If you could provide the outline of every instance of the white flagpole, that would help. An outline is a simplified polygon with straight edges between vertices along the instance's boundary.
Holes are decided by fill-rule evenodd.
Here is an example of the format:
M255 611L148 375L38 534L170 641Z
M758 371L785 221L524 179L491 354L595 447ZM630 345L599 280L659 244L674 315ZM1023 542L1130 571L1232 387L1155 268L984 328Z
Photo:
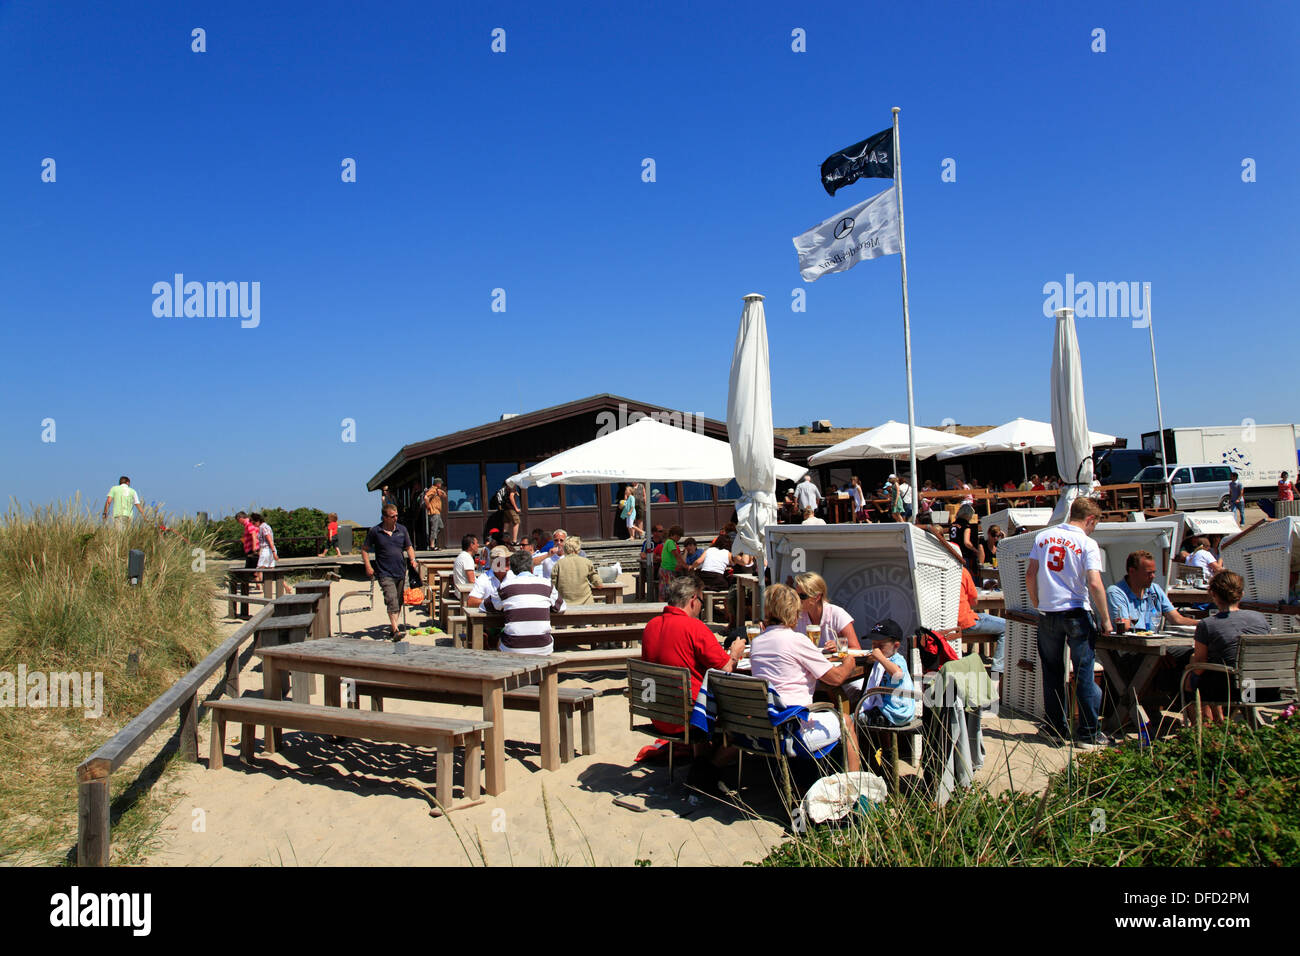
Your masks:
M1168 490L1167 482L1168 475L1166 464L1163 421L1154 338L1154 329L1151 316L1150 283L1146 282L1143 286L1146 309L1146 316L1150 339L1155 393L1157 408L1159 443L1161 458L1161 467L1167 481L1162 483L1166 503Z
M894 179L899 218L899 243L901 268L902 300L904 329L909 441L909 453L910 473L908 477L909 495L913 502L917 501L915 486L917 479L917 465L915 441L915 423L910 336L910 321L908 307L908 298L901 176L901 155L899 145L899 107L892 108L893 118ZM913 505L910 521L916 522L919 509Z

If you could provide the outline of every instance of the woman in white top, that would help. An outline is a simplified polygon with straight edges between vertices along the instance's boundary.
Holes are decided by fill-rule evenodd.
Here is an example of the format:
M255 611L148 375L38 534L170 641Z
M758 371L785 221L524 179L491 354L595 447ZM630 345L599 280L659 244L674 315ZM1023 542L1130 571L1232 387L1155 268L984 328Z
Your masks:
M257 566L259 568L274 568L278 559L278 552L274 543L273 530L260 513L253 513L249 518L258 525L258 537L261 544Z
M729 583L726 578L726 573L731 561L731 539L729 535L723 534L718 537L712 546L705 551L703 558L698 567L698 573L706 588L717 590L725 590L729 588Z
M1222 565L1206 547L1206 540L1197 536L1188 541L1186 546L1191 553L1185 562L1190 566L1198 567L1202 570L1203 583L1207 584L1212 577L1224 569Z
M848 491L854 503L853 507L854 511L854 520L859 521L863 520L866 504L865 496L858 476L855 475L851 477L851 483Z
M787 586L778 584L766 589L764 614L767 628L754 638L751 650L751 674L766 681L785 705L811 707L818 680L830 686L839 686L848 678L856 665L856 658L849 656L836 665L794 629L799 614L799 600L795 591ZM839 739L840 727L836 715L825 711L811 713L800 724L799 737L810 750L817 750Z

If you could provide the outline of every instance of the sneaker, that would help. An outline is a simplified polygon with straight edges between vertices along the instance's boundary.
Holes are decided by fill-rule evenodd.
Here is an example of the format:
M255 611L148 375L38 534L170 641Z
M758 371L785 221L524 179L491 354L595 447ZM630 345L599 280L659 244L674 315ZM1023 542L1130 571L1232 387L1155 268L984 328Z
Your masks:
M1109 747L1118 745L1119 741L1110 737L1102 732L1098 732L1096 736L1090 740L1085 738L1080 738L1076 740L1075 745L1078 749L1088 751L1103 749Z
M1038 742L1046 744L1053 747L1061 747L1066 746L1069 742L1069 734L1061 732L1047 726L1043 726L1039 730L1036 738Z

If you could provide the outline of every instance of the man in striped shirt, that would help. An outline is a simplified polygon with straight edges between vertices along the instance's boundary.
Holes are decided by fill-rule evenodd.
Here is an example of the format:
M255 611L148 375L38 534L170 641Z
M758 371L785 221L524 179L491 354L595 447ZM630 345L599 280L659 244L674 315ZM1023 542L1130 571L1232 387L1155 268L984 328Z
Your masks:
M488 599L492 607L503 612L505 617L504 631L499 644L499 651L532 654L550 654L553 648L550 623L551 612L562 613L566 610L564 602L551 582L532 573L532 555L520 549L510 556L510 572L501 583L497 592Z

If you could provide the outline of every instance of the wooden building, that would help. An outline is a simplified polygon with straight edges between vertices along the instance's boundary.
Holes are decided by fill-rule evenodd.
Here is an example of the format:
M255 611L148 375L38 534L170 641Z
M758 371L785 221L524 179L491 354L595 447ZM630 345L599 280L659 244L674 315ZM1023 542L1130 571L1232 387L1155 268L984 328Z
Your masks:
M464 533L483 535L492 510L490 500L505 479L553 455L589 441L641 414L727 442L726 423L609 394L600 394L405 446L366 483L369 491L378 492L387 486L402 518L421 548L428 546L421 496L433 477L443 477L449 497L444 542L457 548ZM586 538L608 539L626 535L618 514L618 484L535 487L519 493L522 535L540 527L548 534L558 527ZM722 488L695 482L651 483L652 521L659 525L681 524L688 534L713 534L730 519L739 489L734 481ZM774 455L785 458L786 439L775 438Z

